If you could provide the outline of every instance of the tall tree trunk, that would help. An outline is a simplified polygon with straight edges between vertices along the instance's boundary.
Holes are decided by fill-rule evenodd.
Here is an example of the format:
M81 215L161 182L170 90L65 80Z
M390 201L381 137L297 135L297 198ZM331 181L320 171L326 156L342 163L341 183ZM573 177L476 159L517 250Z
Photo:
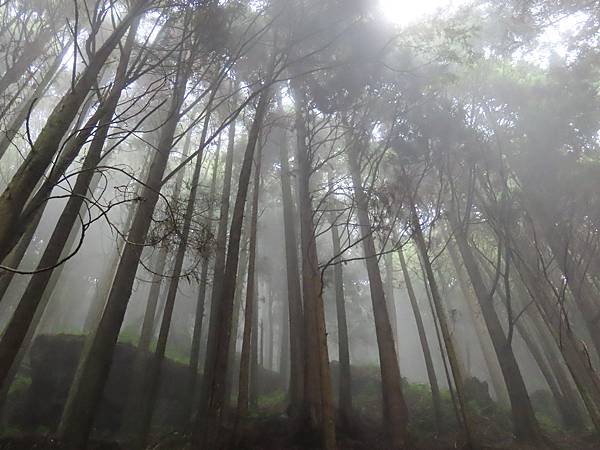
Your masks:
M282 143L280 147L281 178L283 217L285 244L286 270L289 329L289 352L290 356L289 379L289 413L291 417L298 417L301 412L304 393L304 369L303 365L304 359L303 350L303 314L298 259L297 235L293 196L291 188L287 133L283 133Z
M165 308L158 309L159 300L169 253L169 245L162 245L157 256L141 328L140 338L137 346L128 393L124 417L121 427L124 433L138 439L142 435L141 428L143 402L146 401L148 389L146 374L152 359L150 349L156 323L158 319L157 310L161 311ZM179 171L175 181L171 200L174 206L179 203L185 173L184 169ZM185 137L182 154L184 159L188 156L191 145L191 132L188 132Z
M424 273L425 283L432 301L438 321L444 345L450 366L455 387L457 400L460 408L457 419L461 422L469 448L473 447L472 426L469 414L466 408L466 402L464 386L464 369L457 353L448 324L448 319L433 270L426 243L415 204L411 199L410 212L410 222L413 233L413 239L417 249Z
M76 180L73 192L60 216L37 267L40 271L32 276L24 293L0 341L0 385L4 383L17 354L22 345L52 275L53 270L43 270L59 263L61 255L63 255L73 228L77 220L90 186L94 177L95 169L100 161L104 145L113 115L116 109L120 93L124 86L127 69L137 28L137 19L131 28L117 71L114 84L110 96L111 102L107 107L107 114L100 123L83 164L82 170ZM80 242L82 242L85 230L81 230L82 236Z
M187 408L191 423L196 414L195 407L199 401L198 394L198 370L200 358L200 348L206 299L206 291L208 278L209 258L207 254L203 258L196 307L195 320L192 339L189 363L190 394ZM224 259L226 248L226 236L229 211L229 200L231 189L233 158L235 139L235 121L229 125L228 136L228 142L223 183L223 189L221 197L219 219L216 240L215 259ZM207 225L212 232L212 204L211 204ZM214 196L213 185L211 189L211 203ZM215 262L215 278L218 271Z
M384 292L384 288L380 272L368 210L369 205L367 196L363 188L360 164L361 154L359 147L361 143L357 140L351 144L348 159L352 179L358 219L369 283L379 354L382 384L383 404L383 414L386 430L393 448L407 448L409 439L407 426L408 422L408 412L402 391L401 380L394 340Z
M19 236L15 236L15 230L20 224L21 213L36 184L40 180L51 163L59 147L60 142L96 80L99 73L108 58L129 27L133 20L137 18L143 8L150 0L140 0L135 4L102 45L89 60L87 65L76 84L60 101L48 118L34 145L35 151L30 152L13 177L0 197L0 259L4 258L12 248Z
M212 101L216 88L211 94L208 105L195 166L191 181L189 196L184 216L184 221L179 241L175 255L173 268L171 274L156 349L147 371L140 381L147 389L144 396L138 399L140 423L134 441L134 449L142 449L146 446L151 420L157 397L161 374L161 369L165 354L180 279L188 243L197 196L204 151L206 144L206 138L209 125ZM219 154L220 150L217 146L213 169L211 186L215 186L218 166Z
M41 81L39 82L34 91L27 100L20 107L18 111L14 116L0 139L0 161L27 118L33 106L44 94L57 73L62 70L61 66L63 59L71 44L66 44L54 59L52 63L47 69Z
M505 334L493 304L489 289L487 288L466 237L466 230L458 225L456 221L451 218L455 241L457 245L477 298L497 356L504 378L507 387L510 400L514 432L517 439L524 442L541 443L540 431L522 375L513 352L512 347Z
M337 318L338 334L339 372L339 405L341 422L342 426L350 426L353 414L351 384L352 386L349 346L349 341L344 290L343 269L341 259L341 253L339 232L335 222L335 218L332 213L332 225L331 229L332 233L333 254L336 258L334 262L334 274L335 298Z
M259 298L258 279L255 277L254 288L255 307L253 308L252 319L252 341L250 354L251 358L249 396L250 407L254 409L258 409L258 391L259 371L260 365L259 356L261 349L259 345L260 328L259 327Z
M550 358L546 358L542 349L524 320L526 316L532 323L535 316L530 310L534 308L533 304L528 306L526 301L525 304L520 304L518 308L525 308L525 316L519 319L514 325L522 338L544 377L555 400L557 408L565 426L569 427L578 426L580 430L583 425L582 419L579 411L577 399L570 388L568 380L566 384L566 390L564 393L561 387L565 385L565 380L559 380L562 374L562 370L556 372ZM495 278L491 268L487 265L485 261L481 261L480 265L484 270L488 283ZM502 300L504 305L508 305L508 300L505 292L502 286L498 286L496 291ZM519 292L519 297L526 299L525 293ZM543 338L540 334L540 343ZM570 393L571 397L567 397Z
M436 428L438 433L441 433L443 429L443 418L441 406L441 400L438 382L433 363L431 352L427 338L426 333L417 299L414 290L404 255L403 249L399 247L398 253L404 280L417 328L425 362L428 378L432 393L432 398L434 409Z
M476 332L480 348L485 360L495 393L500 403L506 406L510 406L510 401L498 359L493 347L488 329L483 319L481 309L466 279L466 275L462 266L456 250L452 243L448 243L448 248L452 263L456 273L460 288L471 315L473 324L475 325Z
M388 314L390 318L394 340L396 344L396 350L398 353L398 324L393 279L393 254L390 252L386 252L383 256L385 271L385 275L384 292L388 309Z
M139 204L128 236L128 240L123 250L101 319L95 332L86 343L76 371L59 426L59 435L68 449L78 450L85 447L91 428L95 411L98 404L110 369L112 357L123 319L131 294L137 268L155 207L158 202L162 179L169 157L176 128L179 121L179 112L184 99L186 82L189 74L189 64L182 68L180 63L174 86L173 95L166 122L162 127L159 141L142 195L143 201Z
M298 187L302 257L302 288L304 304L304 410L310 426L321 433L323 450L334 450L336 445L334 408L330 372L320 270L319 265L310 186L310 180L312 169L310 149L307 143L307 117L306 101L299 87L293 87L295 102L295 119L297 139L296 154L298 173L297 179Z
M274 370L273 361L273 350L274 346L273 342L274 338L274 332L273 309L273 296L272 285L268 292L268 299L266 299L267 305L267 332L266 341L265 358L266 360L265 369L273 371Z
M596 430L600 432L600 382L592 366L586 349L580 344L580 340L575 336L563 312L557 306L557 302L550 292L543 274L531 267L537 267L535 251L529 248L529 244L522 239L516 239L513 243L513 254L522 256L512 258L526 284L529 295L535 302L545 323L564 359L584 402Z
M244 322L242 346L240 361L240 370L237 409L237 420L246 417L248 412L250 367L251 341L252 333L258 333L257 329L253 327L253 316L257 301L255 295L255 291L256 273L255 275L258 214L260 187L260 176L262 159L261 157L262 147L259 143L257 154L255 159L253 189L252 208L250 223L249 259L247 277L247 287L244 314ZM256 346L253 350L256 352Z
M212 297L212 308L216 308L214 316L214 323L209 324L209 338L204 375L204 383L194 439L199 442L201 448L208 449L219 448L221 439L219 432L225 405L225 387L229 361L228 352L230 345L231 329L240 245L242 224L254 152L270 100L270 88L264 88L259 100L253 123L249 133L247 145L239 177L238 190L229 235L229 242L223 280L223 284L219 297ZM214 328L214 335L210 335L210 328Z

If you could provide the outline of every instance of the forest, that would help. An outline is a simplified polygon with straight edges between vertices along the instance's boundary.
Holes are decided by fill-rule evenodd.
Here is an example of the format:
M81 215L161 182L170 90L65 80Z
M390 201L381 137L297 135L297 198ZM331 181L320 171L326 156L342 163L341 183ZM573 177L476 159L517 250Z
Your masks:
M600 450L600 0L9 0L0 0L0 450Z

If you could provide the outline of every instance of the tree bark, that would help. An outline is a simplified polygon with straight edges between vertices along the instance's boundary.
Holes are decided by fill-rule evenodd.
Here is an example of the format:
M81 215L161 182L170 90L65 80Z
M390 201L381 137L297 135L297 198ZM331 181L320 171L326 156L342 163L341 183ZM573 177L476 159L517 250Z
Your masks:
M495 310L489 289L487 288L466 237L466 230L458 225L456 221L451 218L455 241L457 245L478 301L495 350L503 374L511 404L511 408L514 432L517 440L536 444L541 442L541 434L525 384L510 343L502 328L501 323Z
M296 153L298 175L297 175L302 255L302 288L304 304L304 410L309 426L321 434L323 449L328 450L335 449L336 444L334 411L322 293L322 286L318 258L310 185L310 179L312 171L310 149L307 143L307 114L305 98L299 87L293 85L292 89L295 101L295 120L297 140Z
M250 368L251 340L252 333L258 333L257 329L253 327L253 316L256 303L255 291L256 273L255 275L258 214L260 187L261 158L262 146L259 145L255 160L252 205L252 210L250 222L249 251L249 257L247 277L247 288L244 315L244 322L242 346L240 362L239 388L237 406L237 420L246 417L248 412ZM256 353L256 346L254 350Z
M111 53L129 27L133 20L137 18L143 8L149 0L140 0L131 9L89 61L86 67L73 89L64 96L48 118L34 145L35 151L30 152L13 177L0 197L0 259L4 258L13 247L9 244L15 240L14 232L19 224L21 213L37 182L43 178L44 173L51 163L59 147L60 142L96 80L99 73Z
M416 297L402 248L398 248L398 254L405 283L409 299L415 320L426 366L427 373L432 393L432 398L434 409L436 428L438 433L441 433L443 429L443 418L441 406L441 400L438 382L434 367L430 349L418 302Z
M339 375L339 399L340 421L343 426L350 426L353 413L351 385L352 385L349 346L349 341L344 290L343 269L341 259L341 253L339 232L335 223L335 218L332 213L332 225L331 229L332 235L333 253L336 258L334 261L334 275L335 297L338 331Z
M128 237L128 241L123 250L101 319L93 336L87 341L76 372L59 426L59 435L68 449L78 450L85 447L91 429L94 413L99 402L109 371L112 357L120 329L131 294L137 268L155 207L158 201L162 178L167 164L173 141L174 134L179 120L179 112L184 99L186 82L189 74L189 67L187 63L183 69L180 64L174 87L172 100L169 110L168 119L162 128L158 146L150 168L146 185L142 192L143 201L138 206Z
M287 135L284 131L280 152L283 219L285 243L286 271L289 330L289 351L290 357L289 380L289 413L291 417L296 418L301 414L304 392L304 371L303 364L304 360L303 335L303 314L298 259L297 234L294 205L291 186Z
M197 424L195 428L196 434L192 437L205 449L216 449L220 447L221 437L219 433L225 406L225 387L229 361L228 352L230 344L234 297L237 276L242 224L254 152L270 100L270 89L265 88L261 94L250 132L239 179L238 190L229 235L229 243L223 279L223 286L219 296L212 298L215 320L209 327L214 329L214 334L210 336L210 328L204 375L204 384L202 392Z

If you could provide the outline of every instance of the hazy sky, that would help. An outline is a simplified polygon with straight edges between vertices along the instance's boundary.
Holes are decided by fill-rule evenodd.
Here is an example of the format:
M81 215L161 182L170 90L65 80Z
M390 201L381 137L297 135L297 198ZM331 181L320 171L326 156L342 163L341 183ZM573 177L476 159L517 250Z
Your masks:
M423 16L433 13L438 9L449 5L456 6L466 2L468 0L379 0L379 4L385 15L393 22L401 24L406 24L417 20Z

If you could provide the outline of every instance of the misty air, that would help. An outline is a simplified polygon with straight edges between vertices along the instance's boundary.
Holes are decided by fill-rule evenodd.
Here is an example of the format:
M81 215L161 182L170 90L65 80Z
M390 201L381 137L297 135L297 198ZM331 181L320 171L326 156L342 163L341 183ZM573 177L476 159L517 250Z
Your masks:
M0 450L600 450L600 0L0 0Z

